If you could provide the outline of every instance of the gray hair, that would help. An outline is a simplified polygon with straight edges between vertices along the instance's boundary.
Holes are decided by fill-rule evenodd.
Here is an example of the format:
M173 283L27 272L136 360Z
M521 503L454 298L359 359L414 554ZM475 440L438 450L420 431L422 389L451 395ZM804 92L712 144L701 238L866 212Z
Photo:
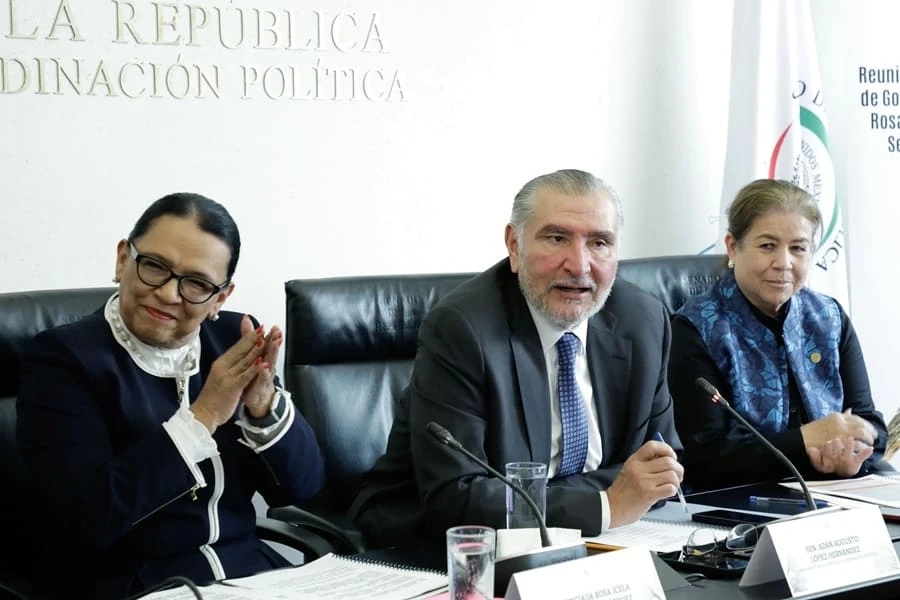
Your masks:
M547 188L567 196L593 195L599 193L605 193L613 202L616 211L618 230L622 229L624 223L621 202L615 190L601 179L588 172L575 169L564 169L551 173L538 176L526 183L515 196L510 218L510 222L515 232L516 239L522 240L526 223L533 217L536 197L540 190Z

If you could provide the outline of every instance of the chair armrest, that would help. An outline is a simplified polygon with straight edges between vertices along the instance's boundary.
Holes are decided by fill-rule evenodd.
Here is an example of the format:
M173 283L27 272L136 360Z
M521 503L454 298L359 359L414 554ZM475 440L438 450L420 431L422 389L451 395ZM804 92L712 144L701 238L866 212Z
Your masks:
M330 552L339 553L341 549L311 530L282 521L265 517L256 517L256 533L260 539L279 543L303 553L305 562L309 562Z
M356 554L366 551L361 532L350 529L346 529L321 516L296 506L286 506L282 507L270 507L266 513L269 518L285 522L303 529L308 530L325 539L335 547L334 552L341 554Z
M29 596L27 596L15 586L10 583L0 581L0 600L28 600Z

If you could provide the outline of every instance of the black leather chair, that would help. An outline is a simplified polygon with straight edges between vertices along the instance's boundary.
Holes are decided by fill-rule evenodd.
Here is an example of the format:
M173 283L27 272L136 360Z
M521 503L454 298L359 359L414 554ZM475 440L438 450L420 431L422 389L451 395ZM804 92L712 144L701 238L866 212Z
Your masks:
M350 522L345 514L357 491L360 477L384 451L394 412L394 399L410 379L419 325L437 301L473 274L443 274L360 277L288 281L286 285L286 310L284 379L297 407L313 428L323 452L326 468L326 487L303 512L291 507L270 508L269 515L279 519L307 525L318 515L338 526L331 536L340 552L358 552L367 549L361 533Z
M0 496L0 531L4 532L4 545L7 555L0 567L0 580L8 587L27 597L33 594L32 577L35 572L47 566L41 564L41 546L49 541L40 538L47 533L39 524L40 515L32 513L32 496L29 481L15 444L16 402L20 381L19 356L25 343L42 330L73 321L101 306L113 290L97 288L50 291L21 292L0 294L0 479L3 483L4 491Z
M268 514L292 522L307 523L311 514L327 518L350 538L346 552L366 549L365 540L345 515L359 487L361 477L384 451L393 419L395 400L410 378L415 353L418 328L427 312L448 292L475 274L465 273L292 280L286 282L285 383L299 409L313 427L325 457L327 478L325 489L310 505L302 507L275 507ZM726 261L722 255L692 255L622 260L617 277L630 281L658 297L671 313L681 307L688 298L705 292L720 275Z
M46 530L38 526L40 515L31 512L32 500L28 474L25 470L15 445L16 399L20 383L20 357L23 346L32 337L45 329L71 322L99 308L112 293L113 288L94 288L0 293L0 480L3 490L0 494L0 530L3 540L3 559L0 563L0 597L29 597L34 595L33 577L39 574L45 575L51 567L41 562L41 548L53 541L40 538ZM266 518L257 520L257 532L263 539L278 542L303 552L306 557L318 556L333 549L329 542L311 532Z

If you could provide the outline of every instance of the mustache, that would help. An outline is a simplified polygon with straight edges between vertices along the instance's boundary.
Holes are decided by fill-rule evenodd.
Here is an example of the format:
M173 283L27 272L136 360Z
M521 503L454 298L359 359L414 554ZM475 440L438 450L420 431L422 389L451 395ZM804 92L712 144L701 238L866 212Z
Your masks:
M572 288L584 288L588 289L592 292L595 292L597 288L597 284L592 280L588 278L569 278L571 279L555 280L550 282L548 286L548 290L559 287Z

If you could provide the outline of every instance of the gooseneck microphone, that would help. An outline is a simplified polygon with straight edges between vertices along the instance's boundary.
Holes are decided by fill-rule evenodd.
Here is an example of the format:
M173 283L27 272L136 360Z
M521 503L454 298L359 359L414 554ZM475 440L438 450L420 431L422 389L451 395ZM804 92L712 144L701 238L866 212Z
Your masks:
M495 596L501 597L505 595L508 584L513 575L518 572L588 556L585 543L577 543L561 546L552 546L544 519L533 500L524 490L460 444L447 429L432 421L426 424L427 431L440 443L462 453L484 469L490 475L497 478L521 496L533 512L539 526L542 545L541 549L498 559L495 563Z
M545 523L536 504L530 496L518 485L493 468L487 463L465 448L452 435L448 430L432 421L426 424L427 431L440 442L464 454L484 469L492 476L498 478L523 498L531 510L539 526L542 546L547 547L552 545Z
M740 414L736 411L714 386L702 377L698 377L694 382L696 386L709 395L711 401L723 407L742 425L757 437L783 464L787 466L797 480L802 489L808 510L812 511L817 510L817 505L812 497L805 480L791 461Z

